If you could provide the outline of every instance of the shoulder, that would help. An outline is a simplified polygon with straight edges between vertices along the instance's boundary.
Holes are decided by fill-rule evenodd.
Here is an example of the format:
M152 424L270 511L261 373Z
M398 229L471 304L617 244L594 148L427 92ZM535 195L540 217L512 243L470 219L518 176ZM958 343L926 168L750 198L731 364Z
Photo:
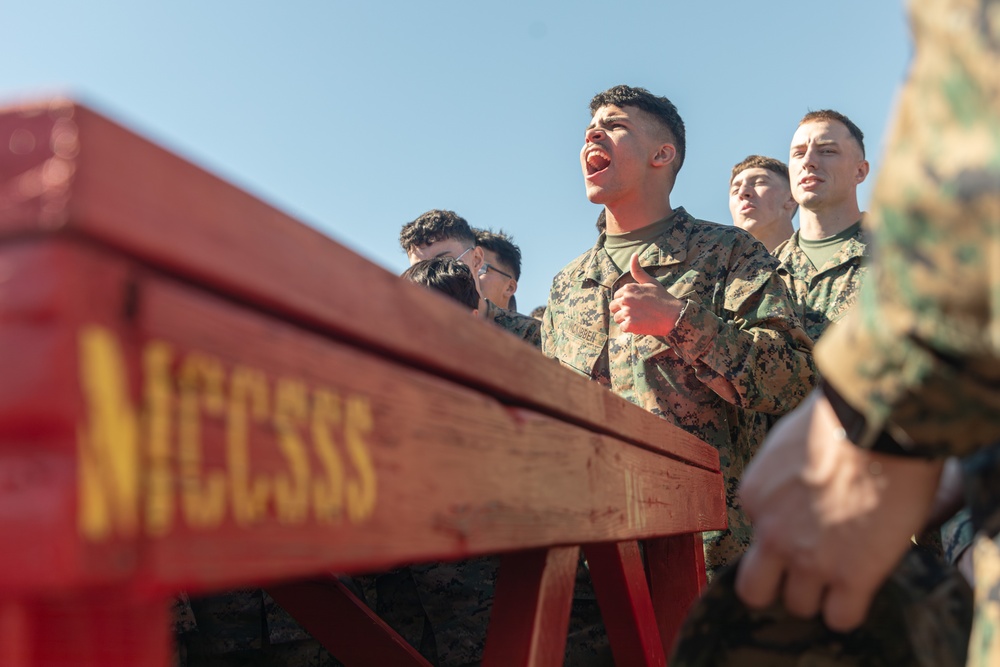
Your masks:
M750 233L731 224L724 224L696 218L692 216L681 207L678 211L677 229L687 232L689 247L717 246L731 249L735 255L749 251L767 253L766 248Z
M541 322L534 318L512 311L501 308L486 299L487 318L499 326L516 335L524 340L537 346L541 345Z

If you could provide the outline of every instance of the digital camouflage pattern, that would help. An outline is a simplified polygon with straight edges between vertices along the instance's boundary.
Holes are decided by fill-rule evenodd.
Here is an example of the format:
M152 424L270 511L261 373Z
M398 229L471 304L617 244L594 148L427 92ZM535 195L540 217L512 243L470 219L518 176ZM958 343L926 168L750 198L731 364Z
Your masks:
M485 318L535 346L540 348L541 344L540 330L541 322L534 318L526 316L511 310L507 310L500 307L488 300L485 300L486 306Z
M722 534L706 534L706 556L710 570L721 566L746 549L750 528L737 503L736 490L739 477L756 444L736 436L738 424L733 406L774 414L788 412L807 394L816 381L811 358L811 344L795 317L786 289L774 272L777 262L751 235L734 227L696 220L680 207L673 212L670 228L639 254L640 264L677 298L687 301L673 331L666 338L622 333L610 315L609 304L617 288L633 281L630 273L621 273L603 247L603 234L594 247L563 269L554 279L542 327L542 351L569 368L592 379L630 401L692 433L719 449L730 509L730 528Z
M972 621L972 592L962 576L954 569L942 567L940 561L924 550L915 548L906 555L898 568L877 594L865 622L854 632L840 633L829 630L818 617L803 619L790 616L779 604L760 610L749 609L737 597L734 589L736 568L730 568L716 578L707 592L695 605L685 622L669 664L673 667L962 667L966 659L968 634Z
M463 667L467 665L478 665L482 659L499 566L499 556L488 556L454 562L421 564L410 566L420 603L427 616L433 635L437 658L436 664L442 667Z
M292 664L304 667L342 667L341 663L332 656L261 589L243 588L216 595L192 598L182 594L175 600L174 612L178 667L281 667Z
M778 273L784 281L794 302L797 314L810 340L817 341L830 324L840 320L854 303L868 268L863 260L868 254L868 233L862 225L822 267L816 268L799 245L799 230L773 251L780 263Z

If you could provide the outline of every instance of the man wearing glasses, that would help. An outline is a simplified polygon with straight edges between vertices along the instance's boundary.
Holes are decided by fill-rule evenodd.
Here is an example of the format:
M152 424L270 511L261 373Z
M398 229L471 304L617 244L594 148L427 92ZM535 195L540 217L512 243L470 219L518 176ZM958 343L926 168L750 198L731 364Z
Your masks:
M521 271L521 252L518 246L514 244L510 236L502 231L496 232L484 229L475 230L477 245L484 250L485 261L479 272L479 283L484 297L502 308L517 311L515 295Z
M496 268L488 267L484 248L478 244L476 235L466 220L452 211L442 210L431 210L421 215L413 221L404 225L399 236L400 245L407 255L411 265L423 260L439 257L452 257L468 265L477 279L477 286L484 302L479 311L482 317L493 322L537 347L541 344L539 321L504 308L492 300L484 290L483 283L484 274L496 272Z

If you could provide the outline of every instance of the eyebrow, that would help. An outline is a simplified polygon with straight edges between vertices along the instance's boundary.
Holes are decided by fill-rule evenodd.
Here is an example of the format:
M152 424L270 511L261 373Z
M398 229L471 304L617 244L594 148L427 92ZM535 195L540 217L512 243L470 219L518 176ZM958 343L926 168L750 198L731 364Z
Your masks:
M604 117L599 121L592 119L591 123L587 127L587 129L591 129L600 125L606 125L615 122L629 122L629 117L625 115L614 115L610 116Z

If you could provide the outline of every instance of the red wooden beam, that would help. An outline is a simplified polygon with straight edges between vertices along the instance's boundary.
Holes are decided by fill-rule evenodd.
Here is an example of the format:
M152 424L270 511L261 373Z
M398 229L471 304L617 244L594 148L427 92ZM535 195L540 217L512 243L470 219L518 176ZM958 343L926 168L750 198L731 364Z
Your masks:
M644 544L651 594L661 639L666 655L670 654L682 624L691 606L706 587L706 577L703 541L700 534L694 533L646 540Z
M482 665L486 667L554 667L562 665L572 603L579 551L579 547L556 547L507 554L502 558Z
M448 299L411 285L247 193L76 103L56 100L0 111L0 145L31 146L31 150L5 154L0 163L0 237L59 232L83 235L172 274L279 316L478 388L511 403L526 406L712 470L719 470L718 451L678 428L664 428L662 419L635 409L627 401L551 364L538 363L535 351L488 323L471 320L456 326L461 309Z
M660 638L641 555L636 541L614 543L590 544L583 547L616 664L635 666L659 667L666 665L666 655Z
M430 663L333 576L323 579L283 583L267 586L268 593L335 657L349 667L430 667Z

